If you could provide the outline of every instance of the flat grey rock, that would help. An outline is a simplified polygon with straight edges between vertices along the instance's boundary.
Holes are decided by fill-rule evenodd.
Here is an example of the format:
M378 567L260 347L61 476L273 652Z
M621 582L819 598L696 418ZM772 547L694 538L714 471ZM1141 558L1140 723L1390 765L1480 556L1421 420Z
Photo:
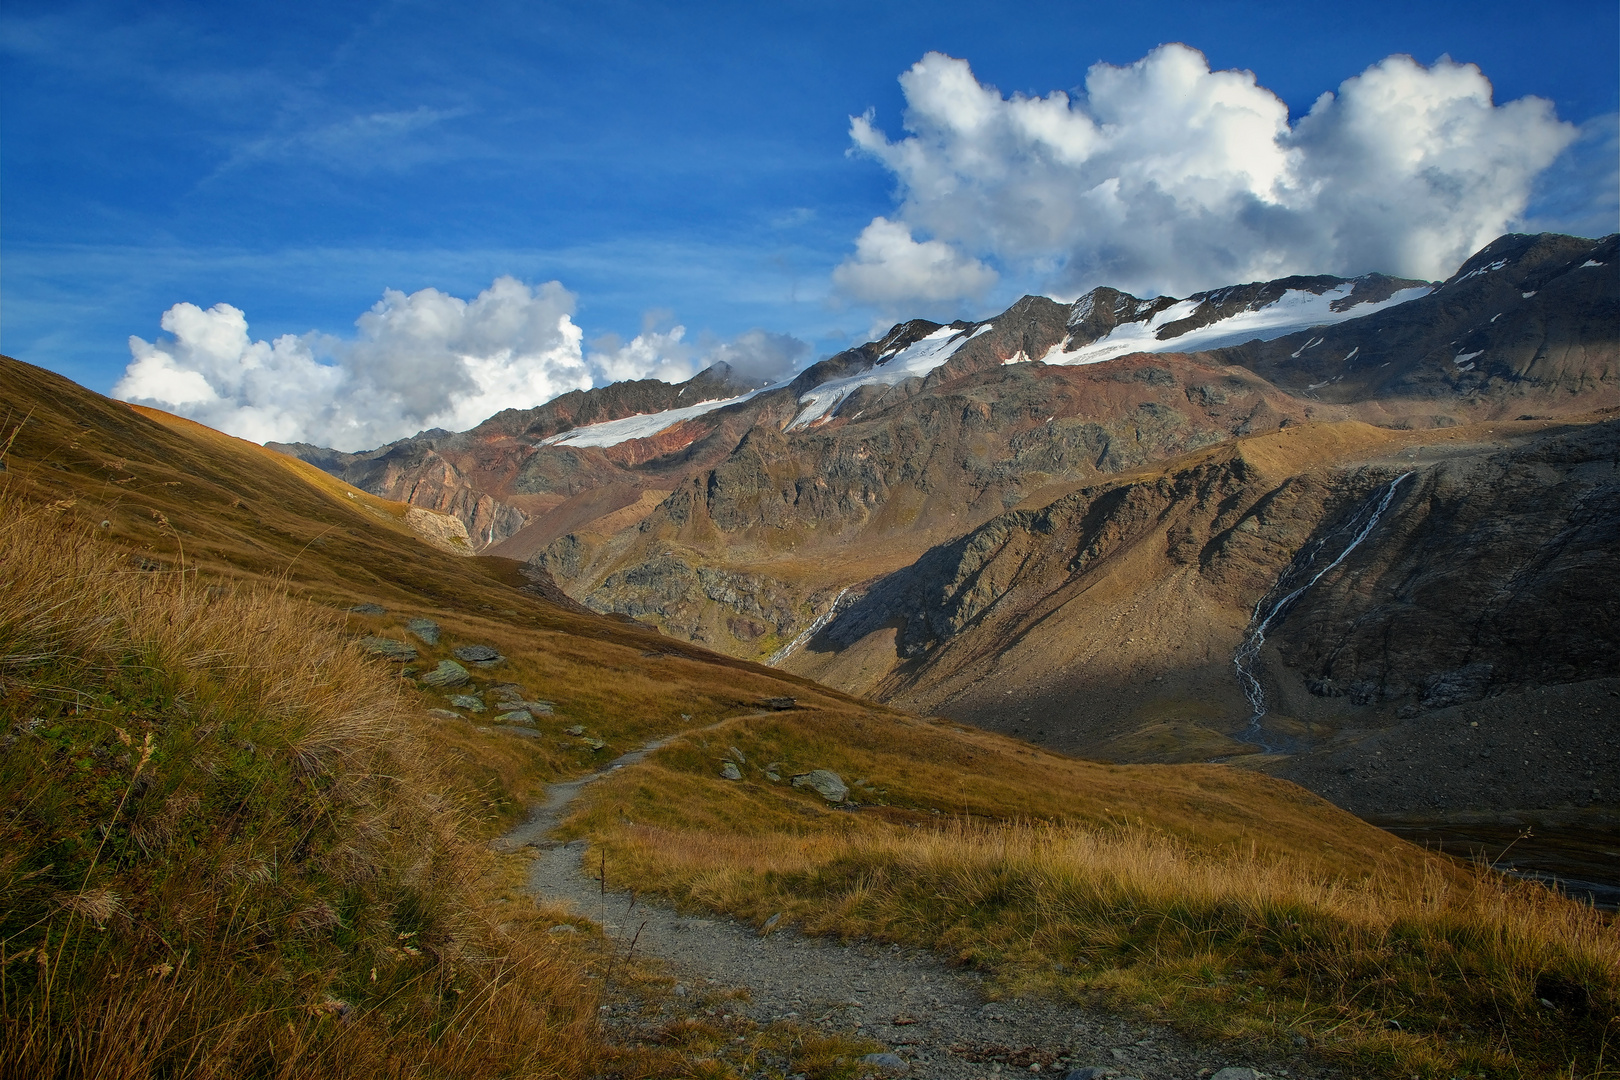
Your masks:
M438 645L440 634L439 624L430 619L417 617L409 619L406 625L407 631L429 645Z
M909 1070L909 1064L893 1052L879 1052L865 1055L862 1059L863 1063L893 1072L903 1072Z
M463 667L452 660L441 660L434 670L421 676L419 681L428 686L438 688L448 688L464 685L470 681L470 673Z
M510 709L525 708L524 694L521 687L514 683L496 683L489 686L485 692L486 697L503 707Z
M399 662L406 662L417 659L417 650L405 643L394 639L374 636L369 636L361 639L361 646L368 654Z
M848 797L848 788L839 775L831 770L817 769L808 773L796 775L790 780L793 787L813 789L830 803L843 803Z
M352 613L368 615L379 615L387 613L387 609L380 605L368 602L352 606L346 610Z
M740 781L743 777L736 763L731 761L726 761L720 766L719 774L722 778L733 781Z
M474 644L458 647L453 650L453 655L459 660L482 666L494 665L504 660L503 656L491 646Z
M471 694L458 694L449 696L448 700L453 707L470 711L476 713L481 713L485 711L485 704L479 696Z
M514 710L498 714L493 718L495 723L513 725L533 725L533 719L527 710Z

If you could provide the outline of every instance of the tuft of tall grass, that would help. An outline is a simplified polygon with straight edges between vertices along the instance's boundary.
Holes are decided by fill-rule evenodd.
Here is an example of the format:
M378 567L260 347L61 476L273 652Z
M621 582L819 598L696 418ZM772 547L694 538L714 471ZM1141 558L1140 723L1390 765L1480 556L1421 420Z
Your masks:
M273 591L202 588L191 573L143 571L91 529L0 493L0 1078L583 1076L598 1058L597 994L568 945L493 917L474 887L491 858L472 842L458 794L402 708L397 681L349 644L337 616Z
M1291 1050L1307 1045L1320 1055L1393 1075L1532 1075L1584 1077L1615 1075L1615 1031L1620 1025L1620 937L1610 919L1537 884L1513 881L1485 869L1463 873L1437 857L1414 875L1408 858L1351 880L1295 860L1238 847L1212 852L1143 825L986 824L957 821L922 830L867 822L825 831L737 835L630 824L597 830L619 874L681 901L760 920L782 911L812 932L875 937L928 945L999 974L1002 993L1048 992L1173 1020L1196 1034L1267 1042Z

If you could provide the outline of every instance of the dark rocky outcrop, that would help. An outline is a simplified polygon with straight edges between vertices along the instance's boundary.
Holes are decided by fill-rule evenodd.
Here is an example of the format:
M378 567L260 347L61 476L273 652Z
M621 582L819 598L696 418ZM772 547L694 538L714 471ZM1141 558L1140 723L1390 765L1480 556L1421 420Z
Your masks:
M1620 675L1620 420L1553 431L1529 445L1439 463L1419 473L1355 572L1324 583L1302 598L1277 641L1279 656L1317 695L1347 696L1363 706L1397 702L1428 710L1466 703L1528 685L1550 685Z

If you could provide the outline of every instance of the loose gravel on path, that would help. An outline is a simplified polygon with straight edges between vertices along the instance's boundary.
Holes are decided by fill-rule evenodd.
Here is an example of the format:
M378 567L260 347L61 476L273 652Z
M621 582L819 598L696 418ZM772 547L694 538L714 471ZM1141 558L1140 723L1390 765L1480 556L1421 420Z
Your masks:
M730 918L685 915L602 883L581 864L585 841L560 844L547 838L592 777L550 787L546 803L495 845L502 850L537 849L527 886L537 898L567 907L599 924L624 956L634 941L636 956L661 958L679 980L676 996L725 988L747 989L729 1007L762 1025L787 1019L806 1027L874 1039L905 1061L907 1076L962 1080L1037 1073L1063 1076L1074 1069L1097 1068L1096 1076L1138 1077L1142 1080L1194 1080L1233 1067L1225 1080L1256 1075L1307 1079L1338 1076L1301 1058L1271 1059L1185 1038L1172 1029L1048 1000L986 1000L984 976L950 966L928 951L868 942L846 944L784 928L766 933ZM632 765L662 744L655 743L617 759L603 772Z

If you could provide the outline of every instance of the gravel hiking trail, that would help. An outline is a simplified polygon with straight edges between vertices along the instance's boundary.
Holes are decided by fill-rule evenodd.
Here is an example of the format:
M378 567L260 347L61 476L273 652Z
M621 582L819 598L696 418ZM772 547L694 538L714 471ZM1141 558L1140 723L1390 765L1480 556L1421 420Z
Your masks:
M874 1063L871 1071L945 1080L1005 1078L1015 1074L1065 1076L1074 1070L1095 1069L1091 1076L1167 1080L1248 1080L1270 1076L1299 1080L1343 1076L1298 1056L1286 1057L1190 1040L1170 1028L1049 1000L1029 999L987 1000L985 976L950 965L928 950L870 942L845 943L780 927L766 933L729 917L685 914L615 887L610 867L605 891L594 867L583 867L584 840L563 844L548 838L588 784L611 771L633 766L670 740L666 737L626 754L581 780L550 785L546 802L532 811L528 820L491 845L504 853L535 849L527 889L540 900L566 907L600 925L618 954L661 959L678 981L672 1015L680 1015L686 995L734 992L725 1007L761 1025L787 1020L805 1027L875 1040L897 1058Z

